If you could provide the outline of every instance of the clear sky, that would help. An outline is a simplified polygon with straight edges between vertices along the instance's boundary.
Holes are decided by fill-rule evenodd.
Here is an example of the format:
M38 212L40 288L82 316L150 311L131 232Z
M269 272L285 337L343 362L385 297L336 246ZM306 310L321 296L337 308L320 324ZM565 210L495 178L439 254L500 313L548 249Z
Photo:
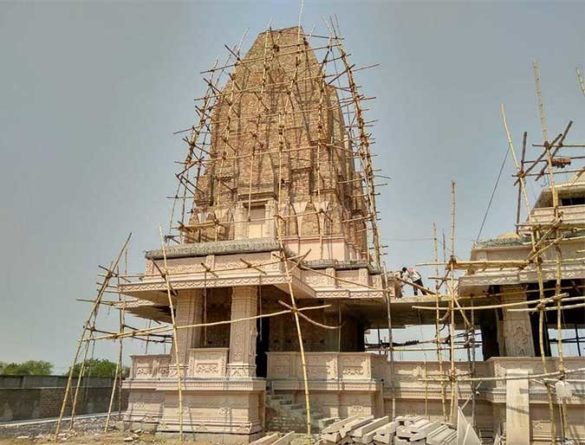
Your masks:
M195 119L192 99L205 91L199 74L225 53L224 44L235 45L247 30L244 49L270 22L274 28L293 26L298 22L298 1L246 2L5 2L0 2L0 323L0 362L42 358L54 362L61 373L69 362L89 306L75 298L93 298L98 264L108 264L129 232L133 231L131 269L141 272L143 250L158 246L158 225L167 226L171 203L166 199L175 189L175 160L182 159L186 148L173 131L189 127ZM391 269L433 258L432 222L449 231L449 181L457 181L457 254L465 258L477 233L507 147L499 112L500 103L506 104L514 140L520 145L522 131L528 130L530 143L541 141L531 67L534 58L540 61L549 132L556 135L571 118L575 123L570 142L585 142L585 126L582 121L585 102L576 82L575 67L585 65L585 2L332 2L305 0L302 21L304 28L325 32L322 17L336 15L353 61L358 66L380 63L380 68L356 73L366 93L376 97L367 118L379 120L374 128L376 167L392 179L379 198L384 242L389 245L387 262ZM511 176L512 164L508 162L481 238L513 230L515 199Z

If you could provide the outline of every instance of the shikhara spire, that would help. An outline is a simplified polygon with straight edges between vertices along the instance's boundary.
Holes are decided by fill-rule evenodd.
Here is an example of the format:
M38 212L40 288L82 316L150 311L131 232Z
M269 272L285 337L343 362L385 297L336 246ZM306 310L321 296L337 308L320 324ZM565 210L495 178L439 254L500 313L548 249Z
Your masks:
M193 243L251 238L275 238L279 228L286 247L299 254L309 250L309 260L367 260L379 265L380 246L376 218L375 195L369 136L360 101L365 98L357 91L350 65L340 39L335 35L313 39L297 26L279 30L268 30L258 35L248 52L242 58L237 50L229 49L228 62L207 72L208 90L197 109L199 119L187 137L188 151L182 170L178 173L179 185L175 208L180 207L178 219L173 214L172 223L181 234L173 239L182 243Z

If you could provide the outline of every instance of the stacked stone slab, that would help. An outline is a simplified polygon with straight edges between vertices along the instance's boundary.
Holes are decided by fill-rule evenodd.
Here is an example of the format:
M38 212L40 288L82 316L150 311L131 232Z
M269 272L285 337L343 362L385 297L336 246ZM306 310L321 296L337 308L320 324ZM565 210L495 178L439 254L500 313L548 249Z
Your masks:
M286 433L288 434L274 433L268 434L261 438L255 441L250 443L249 445L289 445L295 437L295 433L293 432Z
M365 417L353 416L333 423L322 430L320 437L321 445L403 445L407 444L426 445L455 445L457 441L457 432L452 426L431 421L421 416L400 416L391 421L387 416L375 419L371 416Z

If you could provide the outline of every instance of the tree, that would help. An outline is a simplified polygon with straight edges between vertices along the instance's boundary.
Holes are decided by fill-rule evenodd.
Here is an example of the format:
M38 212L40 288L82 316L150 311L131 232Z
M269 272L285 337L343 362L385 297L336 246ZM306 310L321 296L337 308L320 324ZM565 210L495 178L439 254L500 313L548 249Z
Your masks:
M8 363L0 362L0 375L51 375L53 370L53 366L50 362L44 361L30 360L20 363Z
M116 363L106 359L89 359L85 361L83 376L86 377L101 377L114 378L116 371ZM79 377L82 363L77 363L73 368L73 377ZM129 369L126 367L122 367L122 376L125 377L129 374ZM71 367L67 373L67 374L68 375L71 371Z

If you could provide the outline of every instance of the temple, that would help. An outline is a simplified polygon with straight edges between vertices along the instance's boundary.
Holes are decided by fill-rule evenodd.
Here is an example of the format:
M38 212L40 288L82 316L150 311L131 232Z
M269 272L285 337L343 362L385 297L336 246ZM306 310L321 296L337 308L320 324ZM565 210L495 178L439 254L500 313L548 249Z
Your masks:
M141 281L121 285L121 292L137 299L127 310L134 315L165 323L171 323L166 281L158 272L164 268L170 277L178 327L227 320L242 320L216 326L192 327L177 330L176 347L184 378L183 405L184 431L202 434L228 434L248 441L277 419L267 417L267 386L272 394L288 394L293 402L302 401L303 383L297 328L290 314L277 317L252 318L284 309L293 295L300 311L317 305L299 320L307 365L315 427L319 418L382 412L381 383L372 376L373 361L380 359L364 351L364 332L387 322L387 306L381 271L368 242L367 220L373 219L362 184L364 173L355 167L355 151L365 148L353 145L344 118L344 104L324 72L301 29L293 28L262 33L230 74L212 109L203 111L209 116L208 143L187 141L209 154L199 176L188 180L193 192L192 207L178 227L180 243L146 253L146 270ZM150 422L159 431L179 431L178 390L176 384L175 352L165 355L133 356L132 379L125 384L130 390L129 421Z
M341 39L335 36L315 41L298 27L260 33L245 56L233 47L227 63L204 74L208 89L197 108L199 120L186 132L187 155L178 174L179 185L174 202L173 227L163 246L147 252L144 274L140 278L120 282L119 291L128 297L127 313L173 327L172 347L168 354L132 356L131 376L123 383L130 393L126 422L163 433L189 433L198 438L250 442L270 430L293 431L318 430L328 420L356 415L391 416L415 414L439 421L454 421L461 406L485 442L504 436L508 444L551 443L551 437L585 443L583 370L585 366L579 332L585 327L583 305L563 310L563 329L574 329L579 354L558 356L563 339L550 337L548 327L557 327L555 307L537 310L529 302L548 304L559 296L581 297L585 278L583 261L575 260L583 249L585 190L582 180L545 187L524 225L519 222L517 232L474 245L469 261L448 260L446 271L460 270L447 293L440 286L423 296L407 296L394 274L383 270L376 204L376 174L371 160L369 126L363 115L366 97L357 85ZM436 360L397 360L396 353L404 344L371 340L377 329L398 329L413 325L429 327L429 338L413 341L439 350ZM551 249L541 252L533 240L537 222L539 238L547 229L561 233ZM454 358L455 335L461 340L456 348L477 351L472 361ZM544 387L541 379L555 379ZM439 333L448 323L451 331Z

